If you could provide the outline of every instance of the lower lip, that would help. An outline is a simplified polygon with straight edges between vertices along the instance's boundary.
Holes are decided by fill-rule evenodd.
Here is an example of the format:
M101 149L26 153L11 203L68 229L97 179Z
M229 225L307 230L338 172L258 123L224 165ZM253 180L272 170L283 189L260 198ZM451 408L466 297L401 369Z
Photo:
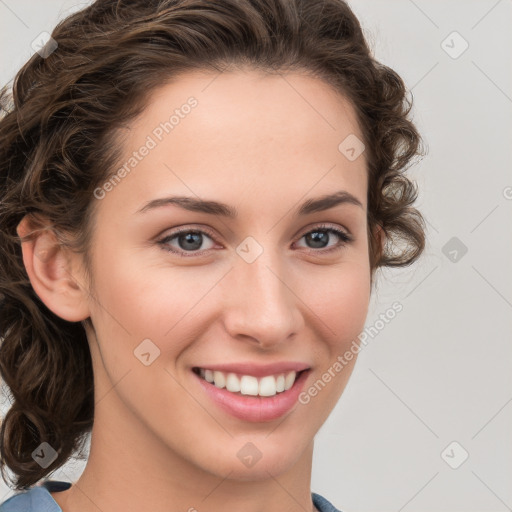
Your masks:
M281 417L293 408L298 401L299 395L309 374L309 369L301 373L289 390L282 392L270 397L251 396L235 394L228 391L224 388L218 388L213 384L208 382L195 373L193 373L206 393L221 409L235 417L245 421L258 422L262 422L271 421Z

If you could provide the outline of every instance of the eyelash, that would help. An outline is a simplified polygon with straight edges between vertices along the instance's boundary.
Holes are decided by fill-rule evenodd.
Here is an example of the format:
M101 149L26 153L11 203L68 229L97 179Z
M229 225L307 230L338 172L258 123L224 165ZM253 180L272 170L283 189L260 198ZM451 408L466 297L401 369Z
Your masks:
M214 241L216 241L212 232L204 228L200 229L186 228L181 228L157 241L157 245L161 245L162 249L182 257L197 257L208 251L209 249L201 251L178 251L170 248L167 243L183 233L205 234ZM341 241L337 244L327 249L315 249L309 248L308 252L319 253L324 254L343 249L345 246L353 241L352 236L341 230L327 225L321 224L302 234L297 240L298 241L308 234L320 231L331 233L333 233L339 237Z

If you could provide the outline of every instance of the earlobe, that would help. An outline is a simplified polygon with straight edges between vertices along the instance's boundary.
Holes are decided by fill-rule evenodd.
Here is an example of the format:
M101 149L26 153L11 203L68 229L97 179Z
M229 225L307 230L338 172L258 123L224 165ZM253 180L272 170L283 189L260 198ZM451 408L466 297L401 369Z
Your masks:
M34 225L29 216L25 216L17 226L17 232L20 238L24 265L34 291L45 305L54 313L65 320L72 322L82 321L90 316L87 299L88 293L83 287L80 276L75 274L78 267L77 256L59 242L53 230L49 227Z

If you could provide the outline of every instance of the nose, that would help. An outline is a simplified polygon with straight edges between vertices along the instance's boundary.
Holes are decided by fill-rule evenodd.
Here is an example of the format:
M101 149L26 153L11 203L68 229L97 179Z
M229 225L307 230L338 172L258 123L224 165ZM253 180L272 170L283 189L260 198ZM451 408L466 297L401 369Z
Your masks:
M301 331L304 324L304 318L301 312L302 299L294 293L294 283L290 268L275 255L270 255L270 251L265 251L254 262L248 263L242 260L236 261L234 267L229 274L229 282L225 283L223 290L225 296L223 312L225 328L234 339L244 340L250 340L261 348L268 349L285 342Z

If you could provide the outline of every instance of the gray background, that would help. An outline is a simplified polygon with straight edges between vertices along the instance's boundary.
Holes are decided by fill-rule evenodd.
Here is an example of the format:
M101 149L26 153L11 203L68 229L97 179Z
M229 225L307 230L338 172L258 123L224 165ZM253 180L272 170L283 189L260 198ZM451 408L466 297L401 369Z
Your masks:
M322 494L345 512L394 511L512 511L512 335L512 145L511 0L432 1L420 0L353 0L351 4L378 58L401 74L414 96L414 119L428 146L429 154L410 171L421 191L418 204L428 220L428 246L422 259L410 269L382 271L366 325L370 326L398 299L404 309L365 346L342 398L317 436L311 489ZM31 42L43 31L51 32L57 21L89 3L72 0L0 0L0 83L5 84L32 53ZM85 463L73 461L54 473L51 478L73 481L79 477ZM0 502L13 492L0 482ZM456 469L450 468L458 464L466 451L470 457ZM454 59L466 40L470 47ZM3 412L8 405L4 396Z

